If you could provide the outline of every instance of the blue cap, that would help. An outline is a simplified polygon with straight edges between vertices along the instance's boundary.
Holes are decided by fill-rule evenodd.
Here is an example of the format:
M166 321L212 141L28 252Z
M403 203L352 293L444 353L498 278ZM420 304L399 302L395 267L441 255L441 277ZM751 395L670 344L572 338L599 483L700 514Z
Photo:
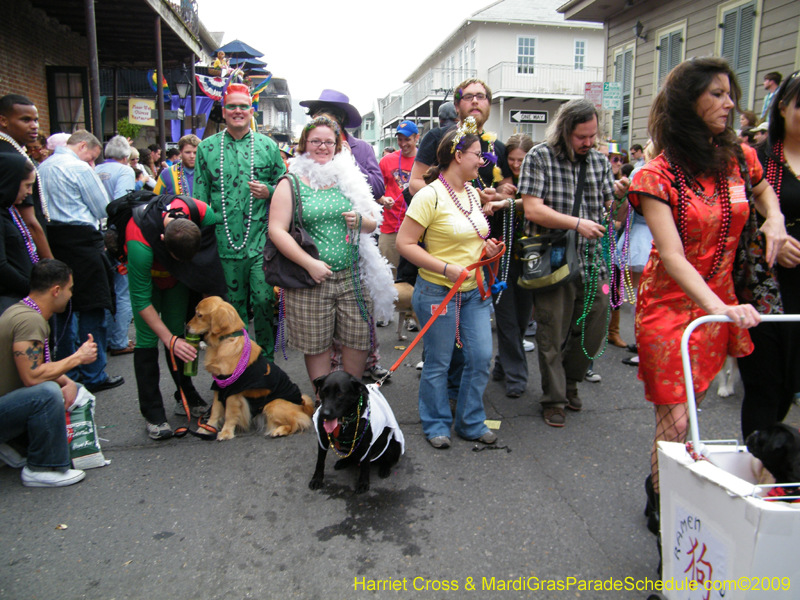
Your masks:
M410 137L419 133L417 126L410 120L403 121L397 126L396 135L403 135L407 137Z

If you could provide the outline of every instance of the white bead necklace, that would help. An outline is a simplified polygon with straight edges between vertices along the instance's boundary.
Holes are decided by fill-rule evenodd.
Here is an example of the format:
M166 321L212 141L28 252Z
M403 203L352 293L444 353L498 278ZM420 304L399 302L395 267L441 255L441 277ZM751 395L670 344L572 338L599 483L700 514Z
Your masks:
M47 221L50 222L50 216L44 190L39 174L38 169L34 166L34 170L36 174L36 178L39 189L39 193L42 211ZM13 138L2 132L0 132L0 138L10 143L20 154L26 158L29 158L25 149L22 148Z
M244 238L241 246L234 245L228 225L226 209L224 183L224 140L227 129L224 129L220 138L220 189L223 219L224 229L230 246L234 251L239 251L245 248L251 228L254 196L251 189L249 196L249 208L247 216L247 223ZM255 136L253 132L250 132L251 137L250 148L250 176L248 183L254 180L254 150Z

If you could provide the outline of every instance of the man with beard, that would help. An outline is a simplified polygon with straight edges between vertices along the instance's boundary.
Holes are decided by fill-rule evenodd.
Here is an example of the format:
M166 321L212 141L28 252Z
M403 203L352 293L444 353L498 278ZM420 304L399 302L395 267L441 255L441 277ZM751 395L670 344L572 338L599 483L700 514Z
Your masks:
M597 258L602 251L600 242L606 230L602 224L604 211L617 196L622 198L627 190L627 179L615 183L611 165L602 153L594 149L598 128L597 112L592 102L582 99L568 102L562 106L547 131L546 140L529 151L522 164L519 180L519 190L522 196L526 218L533 223L532 235L548 234L556 230L576 230L578 234L578 255L581 266L581 278L550 291L534 293L535 314L538 325L536 334L543 391L542 404L544 421L552 427L565 426L565 407L575 411L581 411L582 403L578 395L578 382L583 380L590 363L586 353L595 354L600 348L606 335L606 316L609 303L607 266L602 259L592 274L584 263L586 248ZM594 298L584 298L584 281L589 276L596 282ZM573 217L573 204L580 202L580 211ZM586 301L592 302L590 312L584 316Z
M496 139L496 135L483 129L490 115L492 98L490 88L480 79L471 78L464 81L457 86L454 93L454 102L460 124L468 117L474 117L481 139L481 150L483 154L483 163L479 170L480 178L473 181L474 187L478 190L483 204L499 198L512 197L515 191L513 185L507 184L496 190L492 186L506 177L512 177L507 165L505 154L505 145ZM439 144L445 133L454 126L433 128L424 136L418 149L409 185L411 195L415 194L426 185L423 178L428 169L436 163L436 154Z
M159 177L154 190L154 194L173 194L178 195L185 194L193 197L195 170L197 151L200 141L196 135L190 134L181 137L178 143L179 158L170 168L163 171Z
M274 309L274 289L265 282L262 266L262 253L267 234L269 200L279 179L286 172L277 144L271 139L249 128L253 110L249 89L244 84L229 84L223 103L223 117L228 128L204 141L198 146L194 197L208 204L218 216L216 228L218 248L227 283L229 300L245 323L249 322L248 307L253 311L256 340L271 361L274 353L274 338L272 324Z
M15 94L10 94L0 98L0 152L17 152L27 157L25 146L37 140L39 129L37 108L30 100L23 96ZM18 211L31 232L38 254L42 258L53 258L46 236L46 224L49 219L46 196L38 172L32 195L27 198L18 207Z

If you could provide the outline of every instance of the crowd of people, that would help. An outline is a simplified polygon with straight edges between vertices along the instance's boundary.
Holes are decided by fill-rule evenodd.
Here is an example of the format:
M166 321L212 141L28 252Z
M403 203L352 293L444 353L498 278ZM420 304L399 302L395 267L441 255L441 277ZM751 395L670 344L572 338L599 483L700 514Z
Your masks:
M688 420L679 344L688 323L705 313L729 317L693 332L695 395L700 402L728 355L739 358L744 388L742 435L784 419L799 388L800 324L760 323L761 315L800 311L800 77L768 73L762 117L742 109L740 132L733 128L741 93L734 72L722 58L685 60L669 74L651 106L646 145L600 140L597 108L585 99L563 103L540 143L518 132L505 141L485 129L493 101L490 87L477 78L463 81L440 111L440 126L421 135L417 122L401 121L396 128L396 145L377 159L371 147L348 133L362 118L343 93L325 89L319 98L302 102L311 116L296 146L282 145L251 129L252 103L248 87L231 83L223 100L224 130L203 140L185 135L163 161L158 146L136 150L119 135L106 144L103 164L94 165L104 147L90 132L78 131L53 145L38 132L36 106L20 95L0 98L0 332L0 355L8 358L0 385L0 443L27 434L24 485L65 486L81 480L65 455L63 412L80 384L95 393L124 384L122 378L106 373L106 353L133 354L140 408L149 437L159 441L173 435L159 387L158 343L162 342L175 386L176 413L184 415L183 397L196 417L209 408L182 368L198 351L181 337L187 318L203 295L222 295L234 306L269 359L285 344L301 352L311 381L340 368L354 376L381 380L390 374L381 366L376 328L392 321L394 280L413 284L412 306L422 327L441 312L424 334L418 404L424 437L438 451L451 447L453 434L485 445L497 444L497 434L487 427L483 398L489 377L504 382L508 398L523 396L530 380L525 336L535 324L535 347L541 379L541 417L548 426L565 428L569 412L582 411L581 382L601 380L592 363L609 343L632 351L624 363L636 366L655 417L650 473L645 480L647 526L658 535L660 493L657 442L686 440ZM572 231L565 257L549 251L554 272L564 264L573 274L540 287L531 283L525 242ZM126 261L110 254L100 226L109 203L141 188L155 193L133 211L124 231ZM304 283L276 292L262 269L267 241L303 276ZM620 335L620 306L625 300L635 305L635 340L628 344ZM497 284L488 291L480 283L480 261L497 262ZM291 234L301 222L317 254ZM489 344L494 313L498 345L496 357ZM131 318L135 326L136 342L127 340Z

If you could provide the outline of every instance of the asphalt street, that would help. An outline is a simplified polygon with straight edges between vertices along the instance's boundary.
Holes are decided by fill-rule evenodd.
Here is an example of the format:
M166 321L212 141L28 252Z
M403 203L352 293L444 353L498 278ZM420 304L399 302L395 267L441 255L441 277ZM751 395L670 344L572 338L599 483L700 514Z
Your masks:
M273 440L251 431L226 442L206 442L190 436L156 443L148 438L139 412L131 355L109 358L107 373L125 375L125 386L98 394L96 418L109 466L88 471L84 482L64 489L23 488L18 470L0 467L0 598L7 599L300 599L585 598L647 598L644 591L578 591L579 580L654 580L658 561L655 540L645 527L643 481L648 472L654 418L634 369L620 363L630 353L610 346L594 365L603 382L581 384L584 411L568 414L566 428L549 428L540 418L540 381L535 351L528 354L531 380L522 398L506 398L502 384L491 380L484 395L488 418L499 421L498 449L478 451L474 443L454 438L450 450L435 450L424 440L417 409L419 345L383 388L405 434L406 452L388 480L372 475L372 488L364 495L354 495L355 470L333 471L334 456L329 456L324 487L317 492L308 489L318 449L311 432ZM720 399L711 391L700 414L701 436L709 440L739 436L740 382L733 398ZM396 340L394 324L378 330L383 366L391 366L408 343ZM288 360L276 359L306 393L312 393L301 355L290 351ZM513 590L518 580L575 582L567 591ZM174 415L171 383L162 365L161 387L173 428L186 420ZM622 337L632 342L632 315L628 307L622 317ZM210 376L202 370L196 385L210 402ZM794 407L787 421L798 425L800 414Z

